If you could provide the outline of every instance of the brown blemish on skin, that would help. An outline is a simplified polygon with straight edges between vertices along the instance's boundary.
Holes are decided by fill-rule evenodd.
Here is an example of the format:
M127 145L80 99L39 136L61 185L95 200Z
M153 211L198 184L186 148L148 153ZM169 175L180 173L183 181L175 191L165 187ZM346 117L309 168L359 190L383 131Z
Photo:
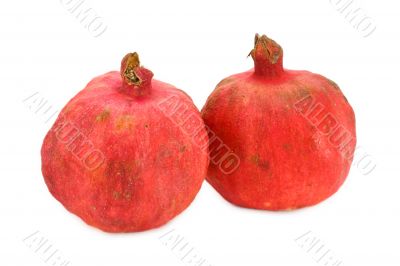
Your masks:
M131 181L136 179L139 175L140 171L140 169L138 169L138 166L135 161L120 162L118 161L113 161L108 164L106 169L105 172L105 176L109 178L116 179L120 180L120 178L124 178L128 183L128 187L132 182Z
M207 178L213 182L218 183L216 184L220 184L220 180L214 176L209 176L211 177Z
M292 151L293 150L293 146L292 145L288 143L284 143L282 146L285 151Z
M110 113L111 112L107 109L104 109L100 114L96 116L96 121L98 122L102 122L106 120L108 117L109 119Z
M308 87L308 85L303 83L301 80L295 79L297 80L293 80L292 85L294 86L294 90L293 90L295 94L294 97L296 101L306 97L310 96L313 90L312 88Z
M230 97L228 99L228 105L231 106L235 105L237 102L241 102L242 100L241 96L240 98L240 93L238 87L236 86L232 86L230 90L229 89L229 94L226 96Z
M252 163L265 170L268 170L270 166L268 161L266 160L261 160L259 155L257 153L256 155L252 155L250 158L250 160Z
M325 79L330 83L328 84L332 85L335 89L340 90L338 85L333 81L327 78Z
M302 98L304 98L310 96L310 89L308 88L302 88L298 90L298 96Z
M162 146L160 146L159 149L159 151L156 158L156 162L158 163L162 163L162 164L166 163L167 160L166 159L172 156L172 152L171 151L168 147ZM178 162L177 160L176 162Z
M215 106L216 100L219 98L215 96L211 97L210 97L207 102L206 107L207 108L203 111L207 111Z
M175 199L172 199L171 206L170 204L169 210L170 212L174 212L176 208L176 203Z
M278 95L282 101L282 102L287 104L286 108L284 109L291 109L293 104L294 103L298 101L299 99L303 99L310 95L310 89L302 85L294 84L294 87L289 90L282 89L278 90ZM259 97L263 97L263 92L261 92Z
M259 163L259 155L253 155L250 157L250 161L255 164L258 165Z
M250 100L249 97L248 97L245 95L240 95L242 103L245 105L247 105L248 104Z
M264 160L260 162L259 165L259 166L265 170L268 170L270 166L268 161Z
M234 79L227 77L229 78L226 78L220 81L216 86L216 87L220 87L228 84L234 81Z
M129 181L128 181L130 185L131 185L133 181L137 180L139 178L139 174L134 174L132 175L131 175L128 177Z
M159 158L163 158L162 159L172 156L172 152L168 149L166 149L162 150L159 154Z
M270 179L274 176L273 175L272 171L268 171L267 174L268 179Z
M340 91L340 89L338 85L333 81L327 78L325 78L328 82L329 84L333 86L336 90ZM342 94L344 100L345 100L347 104L348 102L347 98L343 95Z
M114 199L116 199L117 200L121 198L121 193L117 191L113 191L113 195L112 193Z
M292 98L294 97L292 96L294 96L292 91L286 90L285 91L282 87L278 87L277 85L277 90L279 94L276 96L279 96L283 101L287 101ZM259 91L259 93L260 97L264 96L264 92L263 91Z
M125 192L124 194L124 198L128 200L130 200L132 195L131 194L130 192Z
M113 191L113 198L116 200L122 200L120 199L130 200L132 196L131 192L127 191L123 193L117 191Z
M186 149L186 145L182 145L179 150L180 152L184 152Z
M134 120L133 116L129 115L123 115L119 117L118 116L116 123L116 129L119 130L129 130L133 128L134 124Z

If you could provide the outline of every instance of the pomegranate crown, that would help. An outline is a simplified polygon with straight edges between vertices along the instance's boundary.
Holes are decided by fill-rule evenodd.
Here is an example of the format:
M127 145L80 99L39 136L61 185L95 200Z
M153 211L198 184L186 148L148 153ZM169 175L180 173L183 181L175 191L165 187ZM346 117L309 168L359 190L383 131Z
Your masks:
M284 71L282 62L283 56L283 51L280 45L273 40L269 38L265 35L260 36L260 35L256 33L254 41L254 47L251 51L249 55L251 55L254 61L254 68L255 74L266 77L270 77L279 76Z
M146 95L150 93L151 86L151 82L153 75L151 71L141 66L140 65L139 57L138 53L134 52L133 53L129 53L122 58L120 73L123 82L122 87L122 91L128 94L139 96Z

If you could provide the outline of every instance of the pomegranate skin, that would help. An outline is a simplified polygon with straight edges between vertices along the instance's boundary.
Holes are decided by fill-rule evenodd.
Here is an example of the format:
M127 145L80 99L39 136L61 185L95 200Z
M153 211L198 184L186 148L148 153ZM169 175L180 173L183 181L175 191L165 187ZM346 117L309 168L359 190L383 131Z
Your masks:
M290 210L317 204L335 193L346 179L351 165L356 143L355 130L355 117L352 108L336 84L323 76L306 71L285 70L282 65L283 51L277 43L265 36L256 35L255 46L251 53L255 64L254 69L228 77L221 81L209 97L202 111L202 117L213 134L209 134L211 162L218 153L218 148L213 148L214 134L240 158L240 163L236 170L230 173L225 173L218 163L210 163L208 171L207 180L224 198L232 203L243 207L270 210Z
M206 175L208 164L208 151L194 144L192 138L170 117L166 115L161 104L171 97L188 107L187 112L197 118L199 130L207 134L199 112L190 98L182 91L168 84L152 79L152 72L140 66L138 57L135 53L128 55L122 60L121 71L113 71L95 78L64 107L55 123L45 137L42 147L42 172L50 193L71 212L77 215L88 224L107 232L136 232L158 227L166 223L187 208L196 196Z

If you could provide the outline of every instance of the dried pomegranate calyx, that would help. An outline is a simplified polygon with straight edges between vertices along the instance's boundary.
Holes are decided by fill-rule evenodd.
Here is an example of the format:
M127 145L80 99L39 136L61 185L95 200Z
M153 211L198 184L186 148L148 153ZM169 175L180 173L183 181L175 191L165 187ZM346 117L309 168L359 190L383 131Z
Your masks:
M140 62L138 54L136 52L132 53L128 53L123 59L121 65L121 75L124 81L128 83L130 85L134 84L135 85L139 85L141 84L141 80L135 72L136 68L140 67Z
M255 35L254 47L250 53L254 61L254 68L255 74L260 75L266 77L273 77L278 76L284 72L282 60L283 58L283 51L280 45L273 40L264 35L261 36L258 34Z
M132 53L128 53L122 60L121 64L120 73L122 80L122 86L121 91L126 94L133 96L140 96L149 95L151 90L151 82L153 75L151 71L141 66L140 67L140 62L138 53L134 52Z

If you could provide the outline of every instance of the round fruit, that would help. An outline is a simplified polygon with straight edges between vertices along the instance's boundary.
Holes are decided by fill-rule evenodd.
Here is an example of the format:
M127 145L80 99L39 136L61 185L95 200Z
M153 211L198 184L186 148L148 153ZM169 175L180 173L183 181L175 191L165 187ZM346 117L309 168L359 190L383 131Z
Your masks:
M277 43L265 36L256 35L254 48L251 52L255 69L228 77L221 81L208 99L202 111L202 116L213 135L209 135L211 163L208 171L207 180L221 195L229 201L240 206L251 208L273 210L284 210L300 208L318 203L335 193L345 180L350 168L355 147L355 119L353 110L337 85L332 81L320 75L305 71L285 70L282 65L283 51ZM213 145L215 139L227 146L241 159L235 171L225 172L218 163L218 145Z
M43 176L51 194L71 212L79 216L88 224L109 232L134 232L161 226L183 211L192 202L200 188L206 174L208 163L207 149L195 142L179 119L184 115L179 110L184 105L186 115L191 117L200 134L207 135L199 113L189 96L171 85L152 79L153 73L140 65L137 53L130 53L122 60L121 71L113 71L95 78L66 105L45 138L41 151ZM202 139L207 146L208 141L207 137Z

